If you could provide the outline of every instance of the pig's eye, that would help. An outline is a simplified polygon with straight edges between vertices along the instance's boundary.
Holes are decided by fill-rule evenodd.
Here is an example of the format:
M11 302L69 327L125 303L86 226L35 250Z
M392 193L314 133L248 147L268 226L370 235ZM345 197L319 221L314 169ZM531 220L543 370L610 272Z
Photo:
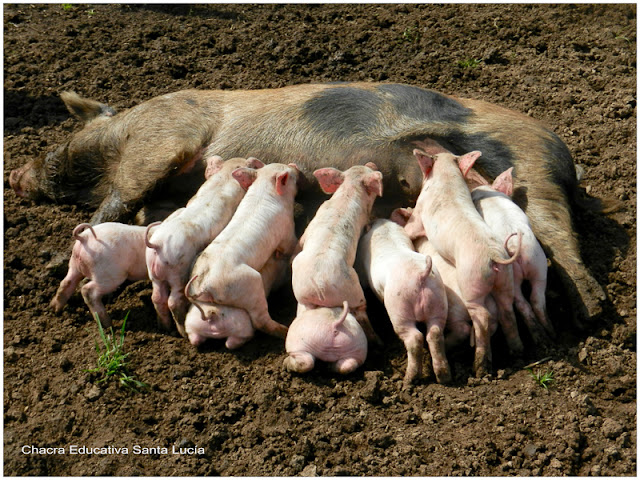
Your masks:
M399 182L402 188L407 189L411 188L409 183L406 179L400 177Z

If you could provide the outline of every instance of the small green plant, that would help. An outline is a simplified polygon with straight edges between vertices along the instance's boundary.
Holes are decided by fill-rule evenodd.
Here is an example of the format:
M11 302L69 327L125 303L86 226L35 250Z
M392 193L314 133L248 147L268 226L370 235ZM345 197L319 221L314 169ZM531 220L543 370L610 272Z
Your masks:
M402 41L410 43L414 43L417 42L420 38L420 33L418 29L414 27L408 27L403 31L402 36Z
M553 371L549 371L542 373L539 369L535 374L531 368L527 369L530 373L535 382L545 389L548 389L551 384L555 381L553 374Z
M458 66L462 68L475 68L481 63L481 59L466 59L468 60L463 60L458 62Z
M100 322L97 313L95 317L98 325L99 335L103 345L96 341L95 345L98 356L96 368L85 370L91 373L100 373L103 377L96 383L101 383L111 378L117 378L120 385L131 390L136 392L148 388L148 385L136 379L129 374L127 364L128 353L124 353L123 349L126 323L129 314L128 312L123 321L119 336L114 335L113 328L110 326L110 334L106 334Z
M61 5L63 10L67 11L70 10L74 8L73 4L72 4L65 3Z
M620 39L624 40L628 43L631 43L631 40L627 37L621 34L620 34L615 37L616 40Z
M88 15L91 16L95 14L96 13L94 9L88 9L87 12Z

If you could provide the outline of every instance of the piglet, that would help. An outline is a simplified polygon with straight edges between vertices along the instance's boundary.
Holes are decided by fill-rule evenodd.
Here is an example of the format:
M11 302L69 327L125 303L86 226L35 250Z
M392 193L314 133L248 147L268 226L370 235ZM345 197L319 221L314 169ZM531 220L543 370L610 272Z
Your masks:
M512 167L498 176L491 186L478 186L470 193L477 209L491 229L500 237L506 237L510 232L517 231L522 233L522 243L519 256L513 266L515 302L516 307L523 317L526 325L536 343L543 343L546 339L545 330L549 335L554 336L555 332L549 319L546 308L545 292L547 283L547 259L531 228L527 215L510 199L513 189ZM525 298L522 291L522 280L528 280L531 287L530 304ZM510 239L507 244L507 250L514 251L516 247L516 239ZM541 330L540 325L545 329Z
M229 222L246 191L233 177L231 172L240 167L257 169L264 167L263 163L254 158L235 158L225 161L220 156L213 156L207 160L207 167L205 173L206 181L189 201L186 207L177 210L158 226L153 223L149 225L146 237L146 263L153 286L152 300L161 324L167 329L170 328L172 316L180 333L184 336L184 318L189 304L184 295L184 289L189 277L189 270L194 259L223 229Z
M136 281L148 279L145 257L145 227L128 225L119 223L105 223L93 226L83 222L75 228L72 235L76 240L73 247L67 275L62 281L50 305L56 313L60 312L79 284L85 278L91 280L81 287L81 293L93 317L97 316L104 327L110 327L112 322L102 302L102 297L116 290L125 280Z
M207 338L218 339L226 339L225 346L229 349L235 349L243 345L253 337L255 331L247 312L243 309L221 305L202 303L189 295L190 283L185 288L185 294L192 304L189 308L185 322L185 330L188 340L194 345L201 345ZM281 255L276 252L267 262L260 272L267 297L272 289L276 289L286 281L290 257Z
M462 172L466 172L480 156L480 152L470 152L458 158L450 153L439 153L434 156L415 148L414 153L424 175L423 185L414 211L405 228L413 240L421 236L426 236L440 255L455 266L461 295L471 317L475 334L475 349L474 370L477 376L482 376L489 372L491 367L491 346L489 340L489 314L486 304L486 298L491 292L498 305L499 321L512 354L520 354L524 349L518 332L513 306L514 296L512 264L517 259L519 249L510 258L503 245L508 238L498 239L476 210Z
M421 376L424 353L424 336L417 327L417 323L423 323L426 328L426 339L431 356L433 368L438 383L447 383L451 381L451 373L445 352L444 333L447 316L447 298L445 288L437 269L433 266L431 258L416 252L409 237L403 228L395 222L385 219L378 219L373 222L370 229L360 240L356 260L356 269L364 286L368 285L384 304L395 332L404 343L408 356L408 362L403 384L405 388Z
M301 175L295 164L272 163L260 169L240 168L234 170L233 176L247 192L228 225L196 259L189 276L193 278L190 295L200 302L238 308L246 310L254 327L269 334L286 338L287 327L274 321L269 314L265 290L260 272L270 257L277 251L282 255L291 255L297 243L294 228L294 198L298 190L297 183Z
M300 239L299 246L300 251L295 257L292 264L292 282L293 292L298 303L298 316L303 315L304 311L320 307L339 308L346 300L369 340L380 342L370 324L366 311L366 300L356 272L353 267L359 239L363 229L367 223L375 198L382 195L382 175L371 161L365 165L354 166L343 172L333 168L323 168L315 171L314 175L325 193L334 195L321 205Z
M338 373L345 374L352 372L364 363L367 355L367 339L361 327L349 310L348 302L344 301L342 308L335 308L321 307L306 311L304 315L296 317L290 326L285 343L285 348L288 355L283 364L288 371L303 373L310 371L314 367L316 359L330 363L332 368Z
M473 347L475 343L471 317L461 296L460 290L457 284L457 275L455 267L443 258L437 252L425 237L420 237L413 242L416 250L424 255L430 256L434 267L438 269L445 288L448 306L447 318L445 330L445 344L447 351L467 341ZM497 329L497 318L498 314L497 307L492 295L488 295L485 302L489 315L489 336L493 335Z

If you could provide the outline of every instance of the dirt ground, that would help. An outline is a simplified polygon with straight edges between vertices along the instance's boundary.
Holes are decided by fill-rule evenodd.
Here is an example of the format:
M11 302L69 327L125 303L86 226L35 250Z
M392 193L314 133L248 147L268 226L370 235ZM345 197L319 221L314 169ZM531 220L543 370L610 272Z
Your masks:
M574 475L635 476L636 463L636 5L225 5L55 5L4 5L4 475L274 475L435 476L439 475L544 476ZM555 342L538 352L527 338L524 359L510 358L499 335L494 338L494 377L474 379L469 348L450 352L455 383L443 387L427 377L408 392L400 391L407 355L375 302L370 303L376 327L387 340L385 346L372 351L362 369L340 378L322 365L303 377L283 372L284 342L261 334L239 351L228 351L220 341L199 348L157 329L149 282L128 283L109 298L107 307L118 326L129 311L124 348L130 353L131 374L150 385L148 393L132 393L111 382L95 385L96 376L84 371L96 364L97 328L78 292L59 316L47 307L66 269L46 267L55 254L69 247L73 226L89 219L92 212L73 205L36 204L16 197L7 182L10 170L57 147L79 126L58 98L61 91L71 90L124 110L156 95L187 88L250 89L339 80L392 81L427 87L458 96L482 99L529 114L550 126L566 143L585 172L582 186L590 196L621 201L623 208L607 215L583 210L575 214L585 263L610 295L603 312L582 332L571 326L569 306L553 273L548 288L549 313L559 333ZM272 315L284 322L292 320L293 296L286 287L270 297ZM544 390L524 367L545 357L552 357L532 372L553 372L554 382ZM70 454L71 446L108 448L104 454ZM31 447L65 447L65 454L29 453ZM136 453L135 448L167 447L168 453Z

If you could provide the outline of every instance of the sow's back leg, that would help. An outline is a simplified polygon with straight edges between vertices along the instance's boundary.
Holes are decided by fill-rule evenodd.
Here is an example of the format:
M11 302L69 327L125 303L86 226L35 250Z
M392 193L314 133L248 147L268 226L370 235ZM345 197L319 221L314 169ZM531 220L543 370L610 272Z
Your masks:
M573 307L573 319L575 326L581 327L581 321L588 320L602 312L602 303L606 298L606 293L586 268L580 257L577 237L572 227L571 215L567 202L557 200L564 197L556 185L546 187L558 189L556 192L540 192L538 184L535 189L531 189L527 199L526 212L530 220L534 232L543 246L548 257L553 263L561 279Z

